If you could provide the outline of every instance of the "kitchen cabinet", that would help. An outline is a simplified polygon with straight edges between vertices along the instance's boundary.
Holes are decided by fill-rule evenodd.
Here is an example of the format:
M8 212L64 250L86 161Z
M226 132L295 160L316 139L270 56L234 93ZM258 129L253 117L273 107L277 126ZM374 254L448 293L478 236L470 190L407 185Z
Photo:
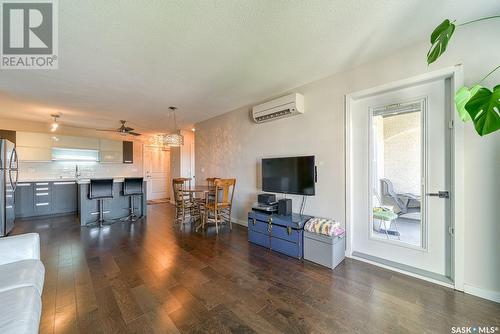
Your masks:
M78 200L77 195L78 187L76 182L53 182L52 185L52 210L54 214L71 213L76 212L78 208L77 204Z
M73 213L78 211L78 187L77 183L73 181L68 182L58 181L53 182L35 182L31 183L27 182L18 183L15 193L15 211L16 217L22 218L27 217L51 215Z
M57 141L54 141L52 145L53 147L64 148L76 149L80 149L99 150L99 139L97 138L86 137L66 136L61 136L57 135Z
M123 163L131 164L134 162L133 151L133 142L131 141L123 141Z
M31 162L48 162L57 160L80 161L98 161L102 163L133 163L133 141L127 141L71 136L29 132L21 132L16 132L17 149L20 161Z
M33 183L18 183L17 187L15 191L15 216L19 218L30 217L34 215L34 187Z
M34 197L35 211L35 215L46 215L51 214L52 208L52 197L51 184L48 182L36 182L34 185Z
M30 147L16 146L16 148L18 155L19 161L24 161L28 162L33 161L46 162L50 162L52 158L51 148L34 147Z
M100 139L99 147L100 153L100 163L123 163L123 145L122 141L111 140L107 139Z
M16 133L15 131L7 130L0 130L0 138L2 139L6 139L12 142L12 143L16 144Z
M51 148L53 141L52 135L43 133L27 132L18 131L16 134L16 146L28 147Z
M53 139L51 135L42 133L26 132L16 132L16 147L18 155L20 161L51 161L51 150Z

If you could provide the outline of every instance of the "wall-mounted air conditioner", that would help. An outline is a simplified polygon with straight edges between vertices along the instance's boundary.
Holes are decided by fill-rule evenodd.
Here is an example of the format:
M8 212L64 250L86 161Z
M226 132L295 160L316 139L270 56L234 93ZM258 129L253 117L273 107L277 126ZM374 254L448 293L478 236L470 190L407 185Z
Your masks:
M295 93L252 107L252 116L255 122L260 123L274 120L304 113L304 98L302 94Z

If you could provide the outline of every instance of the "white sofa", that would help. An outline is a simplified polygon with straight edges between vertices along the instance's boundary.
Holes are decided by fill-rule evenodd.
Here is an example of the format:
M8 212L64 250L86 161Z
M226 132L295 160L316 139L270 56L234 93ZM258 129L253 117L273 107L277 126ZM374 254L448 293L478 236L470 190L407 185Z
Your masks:
M22 235L0 238L0 333L5 334L38 333L42 307L41 296L43 288L45 269L40 259L40 241L38 233L30 233Z

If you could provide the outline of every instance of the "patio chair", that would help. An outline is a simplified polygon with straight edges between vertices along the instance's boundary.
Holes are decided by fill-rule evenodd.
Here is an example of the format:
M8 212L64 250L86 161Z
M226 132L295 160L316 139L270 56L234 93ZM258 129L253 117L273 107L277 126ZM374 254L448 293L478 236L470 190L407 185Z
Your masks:
M390 180L386 178L380 179L381 183L382 194L383 196L391 198L398 207L400 211L400 214L408 213L409 204L413 201L417 202L417 207L420 207L420 196L415 194L407 193L399 193L395 192L393 184Z
M384 231L388 240L389 238L389 231L394 223L395 230L393 233L391 230L391 234L397 235L398 240L400 240L400 233L398 228L397 221L398 216L393 210L393 206L388 206L382 205L378 194L374 191L372 206L373 204L373 221L374 219L373 229L378 232ZM378 229L375 225L375 220L379 221ZM382 224L384 228L382 230Z

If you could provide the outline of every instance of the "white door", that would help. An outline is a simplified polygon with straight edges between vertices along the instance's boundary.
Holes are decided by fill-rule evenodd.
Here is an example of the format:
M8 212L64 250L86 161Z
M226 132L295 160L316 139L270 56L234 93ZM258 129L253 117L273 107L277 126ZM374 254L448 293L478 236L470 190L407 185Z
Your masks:
M350 190L351 240L352 255L446 282L453 276L451 265L452 236L450 211L451 155L451 112L450 101L451 79L436 79L432 81L368 96L351 101L349 117ZM441 196L436 195L441 191Z
M145 177L148 181L147 190L147 200L166 199L170 197L170 151L155 147L145 146L144 151L144 167Z

